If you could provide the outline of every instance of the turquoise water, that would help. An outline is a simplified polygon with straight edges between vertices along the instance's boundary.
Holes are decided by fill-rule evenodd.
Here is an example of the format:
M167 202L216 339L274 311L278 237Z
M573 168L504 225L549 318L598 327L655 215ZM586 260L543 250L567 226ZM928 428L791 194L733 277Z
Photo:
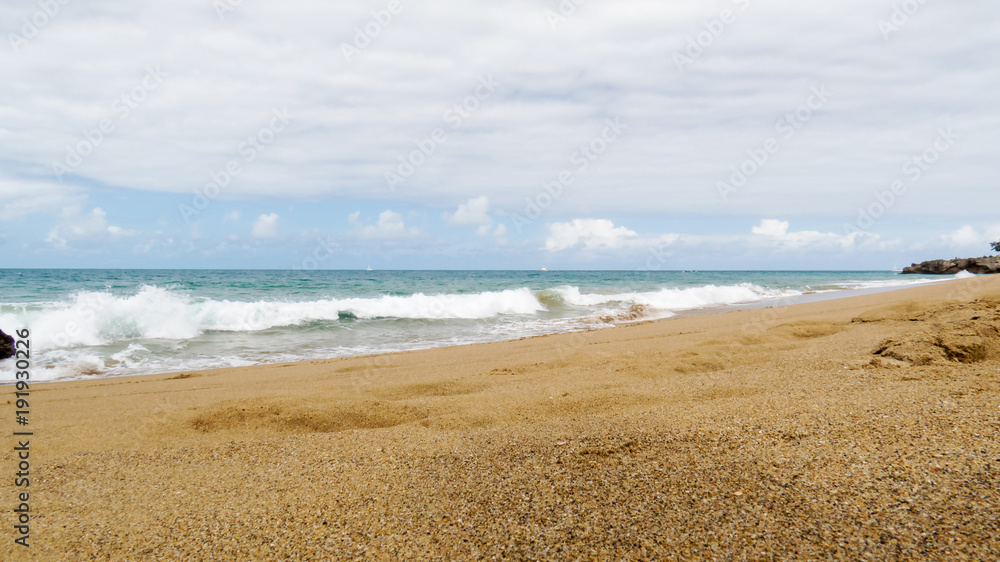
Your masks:
M667 318L684 311L799 297L803 294L913 285L941 280L919 276L901 276L891 272L828 272L734 271L689 272L541 271L369 271L0 270L0 328L8 333L26 327L32 331L36 379L53 380L143 374L347 356L510 339L543 334L608 327L637 320ZM5 361L0 364L0 381L13 379L13 366Z

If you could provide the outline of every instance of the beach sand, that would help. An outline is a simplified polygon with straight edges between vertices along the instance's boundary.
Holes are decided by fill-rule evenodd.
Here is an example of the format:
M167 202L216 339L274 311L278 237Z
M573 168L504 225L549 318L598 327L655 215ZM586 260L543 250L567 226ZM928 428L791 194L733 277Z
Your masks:
M14 437L8 437L0 496L4 513L2 559L318 559L358 557L452 559L901 559L996 560L1000 555L1000 275L816 303L683 318L588 332L387 355L187 373L33 385L31 391L31 549L15 545ZM12 403L1 412L8 436L16 429Z

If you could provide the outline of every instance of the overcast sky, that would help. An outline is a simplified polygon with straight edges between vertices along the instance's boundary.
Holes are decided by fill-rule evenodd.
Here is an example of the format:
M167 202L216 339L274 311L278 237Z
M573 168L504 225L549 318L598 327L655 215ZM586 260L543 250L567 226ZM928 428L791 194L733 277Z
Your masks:
M6 267L442 268L745 269L886 269L936 257L983 255L1000 235L998 176L1000 169L1000 4L984 0L794 2L790 0L651 1L547 0L454 1L186 0L151 2L22 0L0 4L4 41L0 54L0 240Z

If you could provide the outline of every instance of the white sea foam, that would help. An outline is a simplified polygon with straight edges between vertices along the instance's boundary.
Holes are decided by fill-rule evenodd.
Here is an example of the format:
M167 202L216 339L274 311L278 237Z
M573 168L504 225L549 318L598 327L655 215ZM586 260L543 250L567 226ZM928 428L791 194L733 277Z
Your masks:
M385 296L370 298L329 299L303 302L264 301L244 302L198 298L146 285L134 295L121 296L106 292L82 292L75 294L69 302L52 304L10 316L10 324L31 325L37 346L44 348L105 345L116 342L145 339L190 340L210 331L255 332L277 327L294 326L314 321L335 321L347 314L360 318L457 319L482 319L509 314L531 315L546 309L528 288L468 294ZM128 360L124 355L119 361Z
M607 294L593 293L582 293L577 287L569 286L559 287L554 290L566 303L577 306L596 306L616 303L644 305L664 311L675 311L756 302L766 299L801 295L801 292L792 290L769 289L748 283L724 286L709 285L687 288L665 288L658 291Z
M568 285L534 292L527 287L465 294L417 294L340 298L312 297L301 302L275 299L251 301L220 300L155 286L142 286L127 294L104 291L81 291L60 302L36 302L23 305L3 304L0 310L0 326L30 326L33 350L40 351L33 360L32 379L41 381L203 369L365 354L497 340L602 327L638 319L665 318L678 311L754 302L800 295L796 290L770 289L751 283L605 292ZM857 283L856 288L929 282L928 280ZM13 381L13 363L0 362L0 382ZM367 323L372 319L435 320L431 322ZM837 283L847 289L850 283Z
M837 284L845 289L873 289L884 288L903 287L935 283L947 280L947 278L929 279L921 278L915 279L896 279L872 281L849 281L841 282Z
M45 382L66 379L85 378L104 374L106 370L105 361L97 355L89 353L70 353L62 356L63 360L54 363L43 365L36 363L31 370L31 380ZM9 382L13 379L13 372L0 368L0 379Z
M144 365L151 355L149 349L142 345L137 343L130 343L127 348L119 352L110 355L110 360L115 364L121 365L127 368L132 368Z

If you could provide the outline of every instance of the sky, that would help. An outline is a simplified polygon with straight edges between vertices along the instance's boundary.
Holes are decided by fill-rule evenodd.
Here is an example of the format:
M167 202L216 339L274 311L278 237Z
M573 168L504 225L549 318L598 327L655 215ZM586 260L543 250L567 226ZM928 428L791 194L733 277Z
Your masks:
M847 0L821 3L784 0L498 0L493 2L390 0L216 0L130 1L22 0L0 4L0 250L9 268L536 269L888 269L927 259L986 255L1000 235L997 143L1000 138L1000 4L983 0Z

